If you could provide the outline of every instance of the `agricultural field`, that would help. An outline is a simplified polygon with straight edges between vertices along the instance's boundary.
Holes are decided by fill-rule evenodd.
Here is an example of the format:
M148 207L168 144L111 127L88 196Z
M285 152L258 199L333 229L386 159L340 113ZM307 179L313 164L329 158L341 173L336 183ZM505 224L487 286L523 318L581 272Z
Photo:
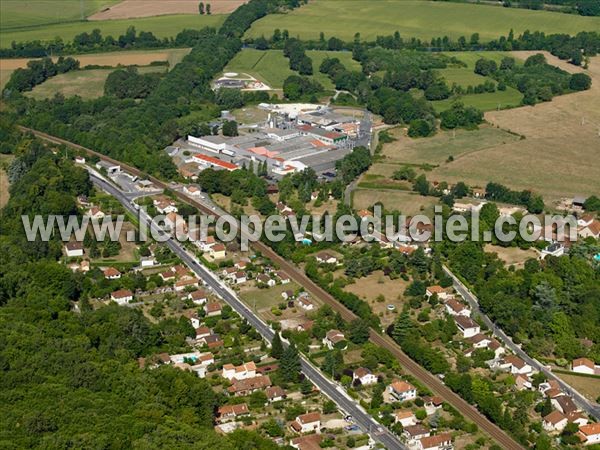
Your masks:
M298 73L289 69L289 59L285 58L281 50L269 50L263 51L252 49L244 49L235 56L223 71L241 74L247 74L263 82L268 85L273 89L282 89L285 78ZM312 58L314 73L313 78L318 81L327 89L333 89L333 86L327 75L320 73L318 70L321 63L326 57L337 57L348 69L355 70L360 70L360 66L358 62L354 61L350 52L307 51L307 55Z
M0 28L4 31L17 28L34 27L44 25L59 23L80 21L82 17L86 17L113 5L117 4L120 0L85 0L82 2L79 0L2 0L0 3ZM80 9L83 4L83 11Z
M174 15L131 19L96 21L84 21L37 26L23 28L3 29L0 33L0 48L10 47L12 41L18 42L35 40L50 41L58 37L68 41L72 40L74 36L86 32L90 32L95 29L100 29L104 36L111 35L115 38L124 33L129 26L134 26L137 31L153 32L157 37L174 37L185 28L220 27L227 15L221 14L217 15Z
M112 7L103 8L98 12L89 16L88 19L93 21L135 18L177 14L184 14L199 15L199 0L171 0L167 1L145 0L123 0ZM242 0L212 0L204 3L210 3L211 10L211 14L229 14L246 1Z
M591 31L600 29L600 17L587 17L544 11L537 11L479 5L413 0L313 0L309 4L284 15L270 15L254 23L247 35L253 37L270 36L276 28L288 30L290 35L308 39L319 39L319 32L324 32L327 38L333 36L346 40L353 40L355 32L359 32L363 40L373 40L377 35L393 34L396 30L405 38L414 37L424 39L447 36L454 39L478 32L482 41L487 41L508 34L511 27L517 35L528 29L532 31L542 31L548 33L565 33L573 35L581 31Z
M170 70L178 63L190 52L191 48L183 48L179 49L172 49L150 50L109 52L83 55L72 55L75 59L79 60L82 68L88 65L109 66L113 67L130 65L145 66L157 61L168 61ZM25 68L30 59L26 58L19 58L15 59L0 59L0 89L2 89L10 77L13 71L18 68Z
M66 97L77 95L85 99L89 99L98 98L104 95L104 85L107 78L115 69L95 69L91 70L81 70L73 71L53 77L41 84L37 86L30 92L25 95L39 100L54 97L55 94L59 93ZM167 69L163 66L147 66L138 68L139 73L163 72Z
M516 189L531 189L542 194L548 202L575 195L600 194L600 184L594 181L600 179L600 164L589 164L597 158L595 151L600 145L600 57L593 57L586 72L594 79L591 90L556 97L550 102L503 111L486 112L485 119L493 125L525 137L515 142L499 143L468 154L453 161L435 168L428 178L454 182L462 180L474 185L484 185L490 181L500 182ZM583 71L546 53L548 62L570 72ZM523 59L536 52L516 52L517 56Z

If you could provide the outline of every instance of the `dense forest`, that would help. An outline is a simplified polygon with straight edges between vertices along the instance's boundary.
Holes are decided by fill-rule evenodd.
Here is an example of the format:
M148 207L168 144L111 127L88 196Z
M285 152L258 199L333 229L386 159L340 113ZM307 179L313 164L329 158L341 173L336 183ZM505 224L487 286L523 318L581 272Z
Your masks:
M92 310L87 304L87 289L82 277L56 261L62 254L59 240L26 242L19 215L71 214L77 212L75 195L89 193L91 186L86 172L64 158L62 148L56 154L31 136L21 136L7 118L0 118L0 132L7 147L16 157L9 170L11 182L9 202L0 213L0 258L7 263L0 265L0 413L0 448L169 448L176 442L189 448L275 448L274 444L253 433L237 432L226 437L218 436L212 429L215 410L219 403L208 382L190 373L165 366L155 370L139 370L136 358L163 351L184 349L186 335L190 332L188 321L169 319L152 324L139 311L114 305ZM75 300L79 306L78 313L72 309Z

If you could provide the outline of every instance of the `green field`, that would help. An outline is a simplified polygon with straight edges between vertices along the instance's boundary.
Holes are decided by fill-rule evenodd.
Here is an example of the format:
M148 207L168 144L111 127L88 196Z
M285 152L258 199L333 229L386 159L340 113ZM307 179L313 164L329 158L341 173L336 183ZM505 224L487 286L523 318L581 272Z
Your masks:
M264 82L274 89L281 89L286 78L298 73L289 69L289 59L285 58L281 50L269 50L263 51L252 49L246 49L238 53L227 66L224 71L227 72L246 73ZM333 86L327 75L320 73L318 70L321 63L326 57L337 57L349 69L356 70L360 70L360 64L352 59L351 52L307 51L307 55L312 58L314 73L313 78L318 81L327 89L333 89Z
M60 93L66 97L78 95L85 99L97 98L104 95L104 84L109 74L116 69L96 69L92 70L78 70L55 76L37 86L30 92L25 95L39 100L54 97L55 93ZM161 72L166 70L165 66L138 67L139 73Z
M318 39L320 32L324 32L327 38L333 36L347 40L352 40L356 32L360 32L362 39L372 40L379 35L388 35L398 31L404 38L413 37L424 39L447 36L454 39L478 32L482 40L487 41L509 33L511 27L517 35L528 29L532 31L543 31L547 33L566 33L574 35L581 31L592 31L600 29L600 17L588 17L543 11L537 11L490 6L444 2L433 2L421 0L312 0L309 4L284 15L270 15L254 23L247 34L252 37L271 36L274 29L288 29L290 36L303 38Z
M479 109L483 111L488 111L497 110L520 106L523 95L517 90L508 86L505 91L498 91L491 93L471 94L465 95L455 98L431 102L435 110L439 112L449 109L454 102L459 101L467 106L471 106Z
M3 32L9 29L31 27L43 25L77 21L81 20L81 5L80 0L2 0L0 3L0 27ZM86 17L109 6L119 2L119 0L83 0L83 16Z
M129 26L135 26L137 31L153 32L158 37L173 37L186 28L220 27L227 15L168 15L163 16L133 19L97 21L86 21L56 24L52 25L5 30L3 27L0 36L0 47L5 48L10 46L12 41L26 41L37 40L48 41L60 36L64 40L72 40L75 35L85 32L90 32L96 28L101 30L104 36L109 35L116 37L124 33Z

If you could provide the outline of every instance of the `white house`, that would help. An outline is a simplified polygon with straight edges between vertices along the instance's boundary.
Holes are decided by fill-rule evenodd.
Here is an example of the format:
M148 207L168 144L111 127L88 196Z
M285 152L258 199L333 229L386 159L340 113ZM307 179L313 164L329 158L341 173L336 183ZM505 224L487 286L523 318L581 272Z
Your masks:
M284 400L286 398L286 394L283 388L282 388L278 386L271 386L266 389L265 392L267 396L268 401L271 402L275 402Z
M156 264L156 260L151 256L147 256L149 257L141 257L140 262L140 266L143 268L152 267Z
M390 395L396 400L401 402L406 401L413 400L417 397L417 392L416 388L409 383L399 380L397 380L390 384L387 388Z
M86 162L86 161L85 157L81 156L75 156L75 160L74 160L76 164L85 164Z
M123 289L115 291L111 294L111 299L120 305L122 305L126 304L132 300L133 300L133 294L130 290L126 289Z
M207 317L216 316L220 315L222 309L221 304L214 302L212 303L206 303L204 306L204 310L206 314Z
M162 199L163 200L154 200L153 203L157 211L161 214L177 213L178 212L178 208L176 207L174 202L170 200L166 200Z
M297 416L296 420L292 422L291 426L292 430L298 433L306 433L313 432L320 433L321 423L321 417L320 413L316 412L312 412Z
M257 283L263 284L269 286L267 287L271 287L275 286L276 282L276 281L265 274L259 274L256 278Z
M315 305L314 304L307 295L302 295L298 297L298 305L302 308L307 311L311 311L315 309Z
M105 217L105 213L98 207L96 206L92 206L87 212L86 214L89 218L93 220L97 220L101 219Z
M600 443L600 423L592 423L580 427L578 435L585 446Z
M235 379L240 380L244 379L253 378L256 376L256 366L254 362L249 362L243 364L239 366L235 366L231 364L227 364L223 365L222 372L222 376L230 380Z
M278 271L277 273L276 271L276 276L278 277L282 284L287 284L290 282L290 278L286 273L282 271Z
M107 267L103 272L105 279L113 280L120 279L121 277L121 273L116 269L112 267Z
M359 380L362 386L366 386L367 385L376 384L378 380L376 376L368 369L363 367L360 367L353 371L353 381Z
M472 346L476 349L488 348L488 347L492 341L493 340L489 337L481 333L479 333L474 336L473 336L468 340L474 345Z
M203 339L211 335L212 335L212 330L208 327L204 326L202 327L198 326L195 330L197 340Z
M224 422L229 420L233 420L241 416L250 414L247 404L243 403L241 404L231 405L227 405L221 406L218 410L218 422Z
M451 450L454 448L452 442L452 437L450 433L443 433L435 435L424 437L417 440L416 450Z
M435 286L430 286L426 288L426 297L429 298L433 295L436 294L440 300L444 300L449 299L450 295L445 289L438 285L433 285Z
M195 278L186 278L176 282L175 287L175 291L179 292L184 290L188 287L196 287L196 289L199 285L199 280Z
M191 196L198 197L201 195L201 190L196 186L192 186L194 185L190 186L185 186L184 189L183 189L186 194Z
M480 333L480 326L475 322L471 318L460 315L454 317L454 319L458 328L462 333L464 338L469 338L474 336Z
M334 256L329 253L325 252L321 252L314 256L319 264L336 264L338 263L338 259Z
M470 309L466 306L460 302L453 298L451 298L446 301L445 306L446 311L449 315L456 316L462 316L469 317L471 313Z
M84 252L84 248L82 243L74 241L75 242L70 242L66 243L64 247L65 249L65 253L67 257L78 257L83 256Z
M595 366L594 362L587 358L579 358L572 361L572 371L575 372L585 374L590 374L592 375L600 373L600 366Z
M184 311L184 315L189 319L191 324L194 329L196 329L200 327L201 321L199 316L196 311L190 310Z
M581 238L585 238L592 237L596 239L600 237L600 220L593 220L589 225L582 227L578 230L578 234Z
M405 409L407 410L399 410L394 413L394 417L395 423L400 423L404 427L412 426L417 424L417 420L415 415L411 410Z
M188 298L193 301L194 304L201 305L207 303L208 299L207 292L202 289L198 289L194 291L190 293L189 292Z
M513 355L509 355L504 358L504 364L508 364L511 374L528 374L532 372L532 367L524 361L518 357Z
M568 423L568 418L559 411L555 410L543 418L542 425L543 429L549 432L553 432L556 431L560 432L565 428Z
M217 259L224 259L226 256L226 248L223 244L219 243L216 243L210 247L209 252L211 257L216 260Z

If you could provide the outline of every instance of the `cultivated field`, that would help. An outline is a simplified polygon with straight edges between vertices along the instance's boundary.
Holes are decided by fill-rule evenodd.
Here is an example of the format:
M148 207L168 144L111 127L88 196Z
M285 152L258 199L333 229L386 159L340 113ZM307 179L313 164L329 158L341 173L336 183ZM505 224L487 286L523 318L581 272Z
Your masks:
M600 163L597 155L600 144L600 57L593 57L587 72L593 79L592 90L556 97L550 102L534 106L486 113L486 120L496 126L523 135L526 139L487 147L456 159L435 169L429 178L452 182L462 180L477 185L484 185L489 181L496 181L518 189L532 189L542 194L549 201L578 194L585 195L600 194ZM583 70L559 60L551 55L545 54L549 62L567 71L574 72ZM536 52L515 52L522 59Z
M2 0L0 3L0 28L4 31L15 28L31 27L56 23L79 21L82 15L81 6L83 3L83 16L86 17L112 5L116 4L120 0L85 0L81 3L80 0Z
M92 70L80 70L58 75L49 79L43 83L37 86L30 92L25 94L28 96L39 100L47 98L52 98L56 93L60 93L66 97L78 95L85 99L97 98L104 95L104 85L107 78L115 69L96 69ZM137 68L140 73L160 72L165 70L165 66L148 66Z
M263 51L252 49L244 49L235 56L229 63L223 72L234 72L240 74L244 73L252 76L268 85L274 89L282 89L285 78L298 73L289 69L289 59L285 58L281 50L269 50ZM326 57L337 57L348 69L355 70L360 70L360 66L358 62L354 61L350 52L307 51L307 55L312 58L314 73L313 78L318 81L327 89L332 89L333 86L327 75L320 73L318 70L321 63Z
M167 61L171 69L178 63L192 50L187 48L180 49L146 50L140 51L129 51L111 52L82 55L71 55L75 58L80 61L80 66L83 67L90 65L109 66L113 67L130 65L145 66L156 61ZM13 71L18 68L25 68L30 59L24 58L16 59L0 59L0 88L1 90L8 81Z
M7 29L2 28L0 35L0 47L5 48L10 46L12 41L18 42L35 40L50 41L58 37L68 41L72 40L74 36L86 32L90 33L93 29L100 29L104 36L111 35L115 38L125 33L129 26L134 26L137 31L153 32L158 37L174 37L185 28L199 29L207 26L214 27L220 27L227 15L220 14L218 15L176 15L131 19L64 23L42 26Z
M103 8L98 12L88 17L88 19L93 21L147 17L164 15L179 14L186 14L199 15L199 0L124 0L113 6ZM211 14L226 14L231 12L246 1L242 0L207 0L205 4L209 3L211 8Z
M305 38L318 39L321 31L328 37L334 36L350 41L358 31L363 39L373 40L377 35L391 34L398 30L403 37L415 37L423 39L446 36L455 39L461 36L468 36L477 31L483 41L497 38L501 35L507 35L511 27L517 35L526 30L574 34L584 30L591 31L600 29L600 17L585 17L567 14L479 5L413 0L315 0L285 15L270 15L254 23L247 35L254 37L270 36L276 28L289 30L290 36L298 36Z

